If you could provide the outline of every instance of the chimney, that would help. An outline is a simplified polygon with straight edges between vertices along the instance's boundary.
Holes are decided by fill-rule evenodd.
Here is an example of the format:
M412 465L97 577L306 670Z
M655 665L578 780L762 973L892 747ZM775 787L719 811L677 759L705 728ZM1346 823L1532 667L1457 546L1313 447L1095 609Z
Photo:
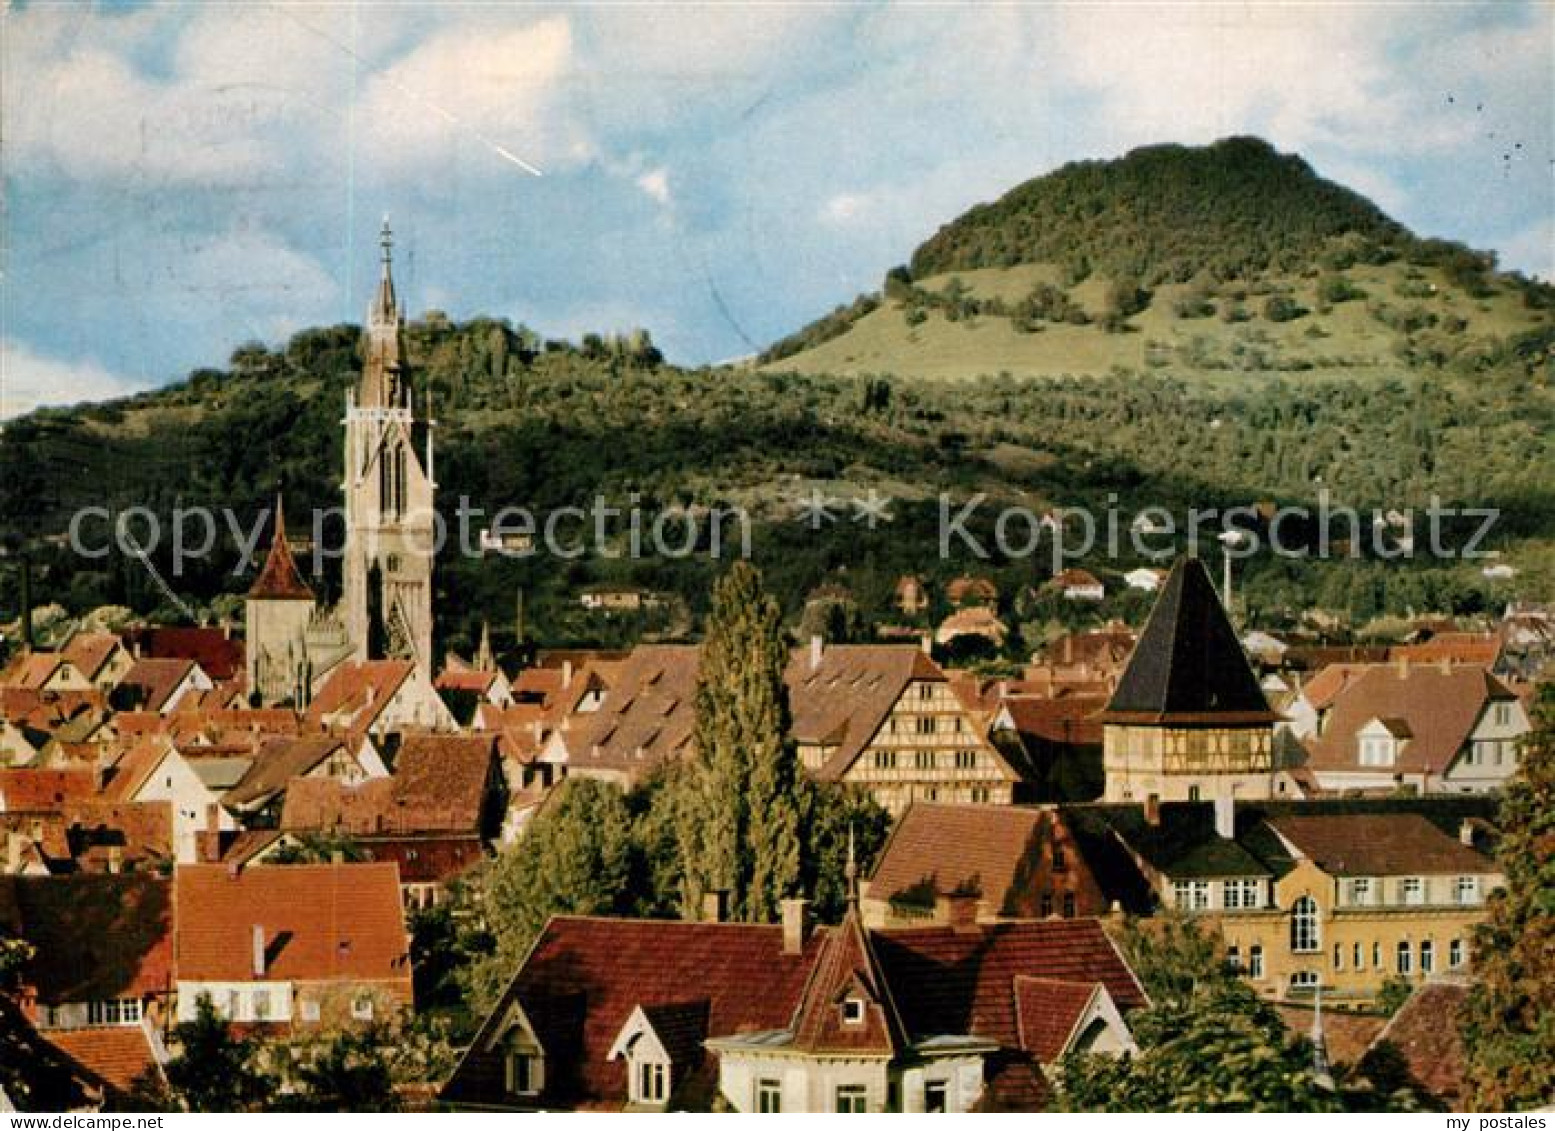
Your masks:
M266 971L265 934L263 926L256 923L252 929L252 973L255 978L264 978Z
M825 644L824 639L820 634L815 634L810 637L809 654L809 668L811 672L818 671L822 663Z
M933 640L931 634L925 632L920 634L920 650L926 655L932 655L933 645Z
M1149 826L1156 827L1160 826L1160 799L1158 794L1150 792L1145 799L1143 806L1144 819Z
M562 685L564 690L570 688L573 677L573 662L569 659L563 662L562 671Z
M206 831L213 839L220 833L220 810L219 803L212 802L206 806Z
M977 928L977 917L979 898L976 894L958 892L941 897L943 903L948 924L954 933L961 934L975 932Z
M330 856L330 861L332 865L337 866L343 865L345 861L343 852L338 848L331 851Z
M701 919L705 922L723 922L727 920L728 914L728 898L729 894L727 890L720 889L704 892L702 898Z
M1442 674L1451 676L1453 670L1453 658L1449 655L1443 655L1440 659L1439 667Z
M1397 659L1397 666L1398 678L1403 679L1407 679L1409 675L1409 658L1407 653L1401 652Z
M809 934L809 927L807 909L807 900L800 898L787 898L780 901L782 927L783 955L798 955L802 953Z
M1072 633L1064 636L1063 649L1063 661L1066 666L1073 663L1073 652L1074 642Z
M1475 830L1471 821L1467 819L1460 822L1459 836L1460 842L1464 845L1471 848L1475 847Z
M109 852L107 866L108 874L119 875L122 870L122 847L117 845L109 846Z
M1214 804L1215 827L1217 836L1224 840L1233 840L1235 831L1235 798L1229 791L1221 791L1215 796Z

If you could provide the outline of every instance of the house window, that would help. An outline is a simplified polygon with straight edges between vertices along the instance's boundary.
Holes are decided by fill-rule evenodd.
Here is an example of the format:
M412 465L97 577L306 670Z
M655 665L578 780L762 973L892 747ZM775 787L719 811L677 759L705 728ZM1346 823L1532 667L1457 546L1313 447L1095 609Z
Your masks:
M1477 876L1461 876L1456 879L1455 888L1455 894L1456 902L1460 904L1473 904L1479 902L1479 881Z
M919 716L916 720L916 730L919 735L931 735L935 733L935 719L931 716Z
M1066 853L1063 846L1054 844L1052 852L1052 867L1053 871L1058 872L1065 871L1067 867Z
M1381 970L1382 965L1382 954L1380 942L1374 941L1372 945L1372 968Z
M919 770L932 770L934 767L935 759L933 751L917 751L915 754L915 767Z
M1363 948L1361 942L1355 942L1352 947L1352 965L1354 969L1359 970L1363 969Z
M1256 909L1259 905L1259 892L1260 882L1256 880L1229 880L1223 884L1223 904L1226 909Z
M1292 991L1311 991L1316 989L1319 984L1319 977L1315 971L1306 970L1296 972L1291 975L1289 984Z
M301 1001L300 1007L302 1020L307 1023L317 1023L320 1019L321 1012L319 1003L316 999L306 998Z
M1052 894L1044 892L1040 897L1039 908L1039 917L1046 918L1052 915L1054 907Z
M1496 726L1506 726L1511 724L1511 705L1503 702L1495 704L1494 711L1494 721Z
M227 990L225 997L225 1018L230 1021L239 1020L240 1004L240 994L235 990Z
M1319 950L1320 942L1317 905L1310 896L1301 896L1293 905L1291 914L1290 935L1290 943L1292 951L1298 953L1311 953Z
M1356 878L1348 881L1348 888L1349 902L1353 905L1361 905L1370 904L1372 897L1372 881L1368 878Z
M1407 905L1420 905L1424 903L1424 883L1421 877L1406 877L1401 884L1402 902Z
M865 1003L860 999L851 997L844 1000L842 1007L843 1020L846 1024L855 1025L863 1024L865 1017Z
M1333 965L1336 970L1343 970L1343 950L1341 944L1335 943L1333 947Z
M976 767L977 761L977 756L975 751L967 750L958 750L955 755L955 764L957 769L972 769Z
M1262 945L1254 944L1249 950L1249 976L1254 979L1262 979L1264 975L1264 958Z
M1070 892L1066 892L1063 896L1063 917L1068 918L1074 918L1076 915L1076 898L1074 893Z
M634 1098L636 1102L653 1104L664 1103L667 1092L667 1068L662 1062L645 1060L638 1064L636 1078L639 1092Z
M924 1088L924 1112L929 1113L944 1113L948 1111L948 1084L945 1080L926 1081Z
M1385 737L1363 737L1360 741L1359 763L1364 766L1391 766L1395 760L1395 743L1393 739Z
M251 996L251 1009L254 1020L262 1022L269 1020L270 1010L270 992L266 989L254 991Z
M990 794L987 787L974 787L971 791L971 799L973 803L982 804L988 803L990 799Z
M1241 970L1241 963L1240 948L1236 945L1229 945L1226 951L1225 960L1227 967L1233 971L1238 972Z
M364 994L353 999L351 1012L354 1020L361 1021L371 1021L374 1016L374 1004L371 997Z
M540 1077L540 1058L530 1053L513 1051L506 1058L505 1069L507 1092L518 1095L533 1095L538 1093Z
M782 1094L781 1081L774 1079L764 1078L757 1081L756 1090L756 1102L755 1106L758 1113L782 1113Z
M835 1110L839 1113L865 1113L867 1109L867 1089L862 1085L844 1085L836 1087L835 1096Z
M1419 958L1420 970L1422 974L1431 974L1434 969L1434 942L1428 939L1422 941L1419 948Z
M1175 906L1178 910L1191 911L1207 910L1210 905L1210 884L1206 881L1175 881L1173 886Z
M929 684L919 684L917 690L919 700L926 701L932 699L933 695L933 687Z
M1458 969L1464 964L1464 948L1462 939L1452 939L1449 944L1449 968Z
M1413 957L1410 943L1406 940L1402 940L1397 944L1396 967L1396 973L1400 975L1408 975L1412 973Z
M88 1024L94 1026L136 1025L141 1019L141 1002L137 999L112 999L88 1002Z
M1189 787L1188 796L1189 802L1198 802L1201 798L1201 789L1197 784Z
M875 751L874 759L875 769L895 769L897 761L895 751L883 750Z

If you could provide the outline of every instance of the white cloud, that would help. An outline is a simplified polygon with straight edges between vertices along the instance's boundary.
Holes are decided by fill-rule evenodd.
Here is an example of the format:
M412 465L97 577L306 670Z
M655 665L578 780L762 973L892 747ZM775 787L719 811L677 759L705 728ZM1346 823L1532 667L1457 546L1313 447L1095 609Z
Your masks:
M827 199L820 210L820 219L825 223L836 226L849 225L859 220L870 210L872 202L871 197L866 194L850 193L840 193Z
M43 355L21 342L7 338L0 340L0 420L14 418L42 405L68 405L86 401L100 401L122 396L149 387L150 382L112 373L92 360L68 361Z
M645 172L637 176L634 183L651 198L661 205L669 206L672 200L667 169L660 167Z

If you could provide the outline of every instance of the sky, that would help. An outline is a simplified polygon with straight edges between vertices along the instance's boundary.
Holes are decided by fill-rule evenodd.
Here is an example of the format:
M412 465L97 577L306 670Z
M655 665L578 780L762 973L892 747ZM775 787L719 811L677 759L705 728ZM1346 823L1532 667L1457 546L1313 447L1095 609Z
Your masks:
M691 364L743 357L861 292L964 209L1071 160L1116 157L1139 145L1257 134L1366 196L1416 231L1495 250L1503 266L1555 278L1555 4L1300 3L984 5L809 4L564 6L363 2L45 3L13 2L0 17L0 418L42 404L101 399L178 380L199 365L222 365L241 342L279 343L301 327L362 321L377 269L377 229L387 213L396 233L396 280L408 311L504 317L554 337L646 326L671 360Z

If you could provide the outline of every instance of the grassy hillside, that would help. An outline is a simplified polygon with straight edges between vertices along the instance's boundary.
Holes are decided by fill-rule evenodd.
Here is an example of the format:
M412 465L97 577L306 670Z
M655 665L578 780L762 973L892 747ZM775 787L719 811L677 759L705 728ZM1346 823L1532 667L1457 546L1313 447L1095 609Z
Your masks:
M944 379L996 374L1041 375L1156 371L1200 380L1279 372L1371 377L1409 370L1467 374L1536 372L1555 340L1555 293L1547 286L1494 271L1494 257L1443 241L1418 239L1356 194L1318 178L1303 162L1251 139L1233 139L1200 149L1166 146L1138 150L1117 161L1077 163L1035 180L945 226L886 278L882 293L863 297L772 346L759 360L766 368L807 372L908 374Z

